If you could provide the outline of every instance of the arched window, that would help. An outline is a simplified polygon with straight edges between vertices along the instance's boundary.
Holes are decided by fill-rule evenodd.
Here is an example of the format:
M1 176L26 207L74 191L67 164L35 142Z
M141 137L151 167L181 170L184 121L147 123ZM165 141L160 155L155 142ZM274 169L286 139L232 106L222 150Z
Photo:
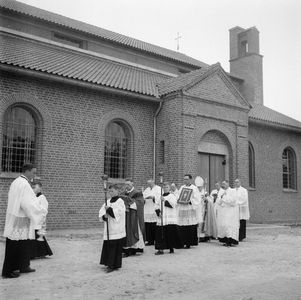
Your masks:
M105 133L105 142L104 165L104 173L113 178L125 178L130 176L130 139L131 141L130 131L127 125L120 121L113 121L108 124Z
M2 158L1 172L22 172L22 165L27 162L36 163L37 149L37 142L38 122L32 110L24 106L13 106L7 110L4 116L3 131Z
M294 151L291 148L287 147L289 148L285 148L282 154L283 175L283 188L288 189L297 190L297 188L296 184L297 180L296 159Z
M251 143L250 142L248 147L249 157L249 187L254 188L255 188L255 158L254 149Z

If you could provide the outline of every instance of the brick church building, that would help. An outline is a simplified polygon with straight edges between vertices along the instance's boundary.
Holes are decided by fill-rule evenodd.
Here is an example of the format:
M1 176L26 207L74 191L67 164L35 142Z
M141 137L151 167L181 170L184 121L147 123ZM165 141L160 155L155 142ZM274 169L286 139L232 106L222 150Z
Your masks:
M230 29L230 73L225 72L220 64L209 65L183 54L11 0L0 0L0 113L1 119L0 228L4 227L8 190L11 183L20 173L22 164L27 160L35 163L50 207L47 222L47 228L84 228L99 226L98 211L104 200L102 174L108 174L110 183L123 183L126 177L132 177L136 188L141 189L151 177L158 181L158 172L163 171L165 180L182 185L185 172L208 179L208 190L212 189L216 180L228 179L232 187L237 176L249 191L251 222L301 222L301 123L265 106L263 102L262 56L259 50L259 31L254 27L247 29L236 27Z

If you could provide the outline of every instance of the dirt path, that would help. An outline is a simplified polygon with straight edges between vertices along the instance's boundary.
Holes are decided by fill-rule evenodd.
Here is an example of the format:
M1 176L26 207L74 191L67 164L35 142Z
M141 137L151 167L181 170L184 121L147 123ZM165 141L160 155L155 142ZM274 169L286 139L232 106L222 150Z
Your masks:
M247 239L238 246L229 248L223 247L216 241L211 241L189 249L176 250L174 254L165 253L161 256L154 256L154 247L146 247L145 253L123 259L123 266L120 270L108 274L104 272L104 267L99 265L99 261L102 244L102 238L101 229L97 229L66 231L54 231L48 233L48 241L54 253L51 258L33 260L30 265L37 270L34 274L23 274L17 279L0 279L0 298L5 300L20 299L48 300L57 299L110 299L114 300L125 299L136 299L163 300L167 299L232 300L250 299L255 300L301 300L301 227L277 227L257 228L253 226L247 229ZM3 238L0 242L0 250L1 270L4 254L4 248L5 244Z

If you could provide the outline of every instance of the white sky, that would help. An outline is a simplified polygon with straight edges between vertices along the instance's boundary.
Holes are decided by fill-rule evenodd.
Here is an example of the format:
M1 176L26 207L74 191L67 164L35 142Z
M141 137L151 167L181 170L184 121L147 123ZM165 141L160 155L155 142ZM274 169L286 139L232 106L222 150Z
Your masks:
M177 47L176 39L178 31L180 36L180 52L209 64L220 62L225 71L229 71L229 29L238 26L246 29L255 26L260 32L260 52L263 56L264 104L269 107L286 115L301 121L301 0L296 0L20 0L18 1L53 12L134 38L176 51Z

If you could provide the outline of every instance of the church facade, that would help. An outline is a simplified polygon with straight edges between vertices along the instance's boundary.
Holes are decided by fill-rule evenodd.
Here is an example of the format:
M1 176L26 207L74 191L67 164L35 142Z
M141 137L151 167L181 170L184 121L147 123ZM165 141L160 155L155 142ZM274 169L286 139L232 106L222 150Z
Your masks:
M158 173L163 172L165 180L182 186L184 174L188 173L208 179L207 190L211 190L217 180L228 179L232 187L235 178L240 178L243 186L249 189L251 222L301 222L301 123L265 106L263 102L262 57L259 51L259 31L254 27L247 29L237 27L230 29L230 73L226 72L219 63L210 65L185 55L11 0L0 0L0 52L0 113L1 117L0 136L1 147L0 200L0 227L4 228L5 214L9 185L20 173L22 164L27 160L35 163L43 185L43 190L49 202L48 228L87 228L99 225L98 211L104 200L102 175L108 174L110 183L123 183L126 178L133 178L136 188L141 189L153 177L158 183Z

